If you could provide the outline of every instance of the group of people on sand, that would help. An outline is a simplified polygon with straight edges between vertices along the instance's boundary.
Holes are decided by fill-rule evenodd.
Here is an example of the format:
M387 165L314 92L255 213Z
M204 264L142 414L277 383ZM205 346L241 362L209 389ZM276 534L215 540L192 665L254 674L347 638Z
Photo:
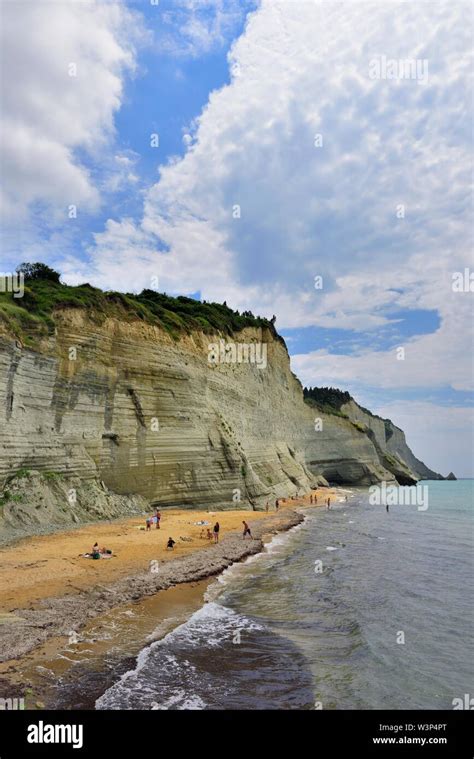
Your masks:
M201 529L201 537L205 537L216 544L219 542L220 525L217 520L213 527L212 531L208 528L205 536ZM112 551L104 547L100 548L97 542L93 546L90 556L97 559L103 556L108 556L112 555ZM158 509L154 515L146 519L146 531L151 530L153 524L157 527L155 528L160 530L161 514ZM247 537L252 538L250 527L246 521L242 519L243 529L243 540ZM166 547L167 550L173 550L177 542L169 536ZM316 494L310 494L310 504L318 504L318 498ZM280 501L285 504L285 499L276 499L275 504L275 511L279 511ZM329 496L325 501L326 509L330 511L331 505L331 499ZM269 501L266 502L265 510L268 514L269 508ZM345 498L347 502L347 495Z
M151 516L146 519L146 531L150 531L154 524L156 529L161 529L161 521L162 517L161 513L158 509L155 514ZM168 539L166 547L167 550L173 550L176 542L171 536Z
M200 538L206 538L216 544L219 542L220 528L220 523L216 521L211 531L208 526L205 535L202 529ZM108 557L112 555L112 551L104 547L100 548L96 541L89 556L98 559L102 557ZM156 529L160 529L160 525L162 516L158 509L154 515L146 519L146 531L152 530L152 525L155 525ZM250 527L246 521L242 519L243 529L243 539L252 538ZM173 550L177 542L169 536L166 547L167 550ZM318 504L318 495L310 493L310 504ZM275 511L278 512L281 503L285 503L285 499L279 499L277 498L275 502ZM326 509L330 511L331 505L331 499L329 496L325 501ZM270 506L267 500L265 508L266 513L268 513ZM293 500L297 499L297 496L292 496ZM346 494L345 501L349 500Z
M219 541L220 529L220 525L217 520L213 527L212 532L208 527L206 536L208 540L212 540L216 545ZM250 538L252 537L250 527L246 521L242 520L243 528L243 536L244 540L247 536ZM203 537L203 533L201 530L201 537Z
M280 503L280 499L276 499L275 504L275 511L278 511L279 509ZM268 500L266 503L265 509L266 513L268 513L270 506ZM284 499L282 499L283 504L284 503Z
M151 529L153 524L155 524L156 528L156 529L160 529L161 515L160 511L158 510L157 510L155 515L151 516L146 519L146 531L152 530Z
M99 559L103 557L108 557L112 555L112 550L108 549L105 547L99 547L99 543L95 542L90 553L91 554L84 554L85 557L89 557L93 559Z

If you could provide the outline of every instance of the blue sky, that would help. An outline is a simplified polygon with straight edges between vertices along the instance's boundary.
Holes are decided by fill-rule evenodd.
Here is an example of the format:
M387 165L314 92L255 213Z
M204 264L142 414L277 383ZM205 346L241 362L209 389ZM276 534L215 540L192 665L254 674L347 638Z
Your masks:
M362 404L402 425L416 454L437 470L472 476L472 292L453 293L452 274L473 266L469 182L472 163L469 5L461 2L406 3L195 0L125 2L45 3L7 7L4 14L5 82L22 79L20 88L5 88L2 167L6 186L1 199L3 228L1 270L10 271L22 260L43 260L59 269L69 284L88 281L104 288L139 291L158 276L161 290L218 301L276 318L292 357L292 367L305 385L335 385L352 392ZM370 62L383 56L394 63L394 78L373 80L369 73ZM426 64L427 81L407 74L406 59ZM77 207L77 218L67 218L70 204ZM400 345L407 354L402 362L395 355ZM153 134L159 134L159 147L150 146ZM77 67L76 76L68 75L71 62ZM319 275L324 286L314 288Z

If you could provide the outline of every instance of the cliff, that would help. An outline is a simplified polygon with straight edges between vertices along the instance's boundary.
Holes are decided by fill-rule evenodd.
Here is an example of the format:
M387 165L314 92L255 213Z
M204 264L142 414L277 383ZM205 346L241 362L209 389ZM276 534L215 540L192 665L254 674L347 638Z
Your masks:
M142 511L146 503L165 506L204 506L264 508L266 501L304 491L326 480L364 485L386 479L409 485L430 471L409 451L402 431L365 411L351 400L343 414L323 413L304 402L301 384L291 371L287 348L270 323L248 317L249 325L225 334L207 322L200 328L172 330L137 313L119 313L76 304L52 308L45 331L42 324L30 324L31 319L43 320L44 313L17 316L22 306L0 314L0 485L5 486L0 502L0 530L30 523L50 524L113 516L130 511ZM231 362L210 361L210 345L230 347ZM265 352L265 362L258 363L258 347ZM249 352L257 361L244 361ZM122 499L126 494L135 494L134 499ZM239 347L245 350L239 363Z
M416 458L406 442L405 433L388 419L384 419L359 406L355 401L351 400L348 404L343 405L341 409L353 420L365 426L366 432L372 440L378 451L380 459L393 473L400 485L411 484L410 480L414 477L418 480L444 480L443 476L428 468L423 462Z

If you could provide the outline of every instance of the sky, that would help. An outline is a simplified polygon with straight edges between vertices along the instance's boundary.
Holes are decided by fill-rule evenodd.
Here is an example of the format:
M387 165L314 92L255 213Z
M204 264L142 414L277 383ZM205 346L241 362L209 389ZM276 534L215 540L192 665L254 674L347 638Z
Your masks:
M22 261L42 261L58 269L67 284L87 282L105 288L137 293L158 279L160 292L190 295L276 319L276 327L286 339L293 370L305 385L332 385L351 392L358 402L402 427L415 454L436 471L473 477L473 360L472 71L472 5L461 2L382 2L315 0L149 0L114 2L79 0L4 0L1 5L2 63L1 212L2 230L0 271L11 272Z

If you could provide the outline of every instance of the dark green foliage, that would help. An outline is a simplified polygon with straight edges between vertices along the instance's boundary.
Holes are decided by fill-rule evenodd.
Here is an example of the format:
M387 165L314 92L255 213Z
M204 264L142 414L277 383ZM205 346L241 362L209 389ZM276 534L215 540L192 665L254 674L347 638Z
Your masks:
M146 306L149 310L159 318L171 319L174 325L189 332L193 330L201 330L207 333L214 333L219 332L231 334L247 327L264 327L270 329L276 337L275 331L268 320L260 317L255 317L252 313L247 311L240 314L224 304L202 302L183 296L173 297L150 290L144 290L135 298Z
M393 428L392 423L390 419L384 419L385 431L385 438L387 442L393 435Z
M26 280L47 280L59 283L60 279L60 274L45 264L38 262L36 263L22 263L17 267L16 271L23 274Z
M109 316L130 321L137 319L164 329L176 340L181 334L199 331L209 334L231 335L247 327L261 327L269 330L273 336L284 344L284 340L278 335L272 322L264 318L256 317L248 311L241 314L224 304L201 302L185 296L174 297L146 289L138 295L116 292L104 292L86 283L75 287L62 284L58 273L43 264L22 264L17 271L23 271L26 281L24 297L15 299L11 293L0 293L0 322L4 322L10 330L27 344L33 344L37 338L55 333L54 313L65 308L86 308L89 316L99 323Z
M305 401L312 400L316 406L322 409L323 411L325 406L333 411L340 411L342 405L347 404L352 398L348 391L342 391L336 388L330 387L322 387L306 388L306 387L302 390Z

